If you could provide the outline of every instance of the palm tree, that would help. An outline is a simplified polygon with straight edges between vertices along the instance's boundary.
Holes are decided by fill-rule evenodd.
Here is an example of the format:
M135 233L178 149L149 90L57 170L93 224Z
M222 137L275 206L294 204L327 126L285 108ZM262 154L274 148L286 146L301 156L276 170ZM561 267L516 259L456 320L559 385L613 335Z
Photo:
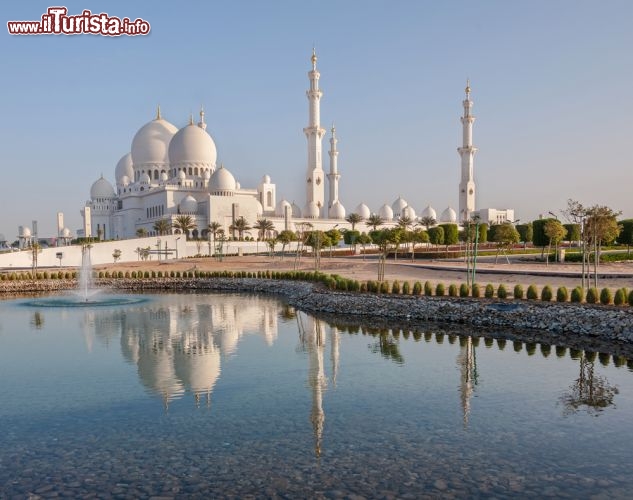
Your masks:
M351 230L354 231L355 229L355 225L358 223L362 222L363 218L360 214L354 213L350 213L345 219L347 222L351 224Z
M398 220L397 222L399 227L400 227L406 231L414 223L412 219L408 216L402 215Z
M270 233L275 229L274 223L268 219L262 218L263 219L258 219L256 223L254 224L253 229L258 230L258 239L270 239Z
M431 226L435 226L437 223L436 219L431 216L425 216L420 219L419 224L420 225L424 227L427 231Z
M375 231L376 230L378 226L382 225L384 222L383 218L380 215L376 214L372 214L367 220L366 224L370 227Z
M186 238L189 238L189 232L196 228L196 224L194 220L191 215L178 215L174 223L173 227L178 230L185 234Z
M142 227L136 230L136 236L140 238L143 238L147 236L148 234L147 230L144 228Z
M155 222L153 226L154 231L155 231L161 236L167 234L168 234L171 229L171 222L167 219L160 219Z
M238 217L229 228L230 230L238 232L239 241L243 240L243 233L251 228L246 220L243 216Z

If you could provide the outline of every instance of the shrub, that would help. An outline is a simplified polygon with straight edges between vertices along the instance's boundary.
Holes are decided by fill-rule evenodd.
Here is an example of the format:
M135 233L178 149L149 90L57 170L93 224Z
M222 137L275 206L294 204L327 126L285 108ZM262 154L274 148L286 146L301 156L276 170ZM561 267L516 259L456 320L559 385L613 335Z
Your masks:
M68 270L65 274L65 279L71 279L72 277L72 276L71 272L68 272Z
M485 298L493 298L494 296L494 288L492 284L487 284L485 288L484 294Z
M368 291L367 287L367 283L365 282L364 282L360 284L360 292L362 292L363 293Z
M547 302L551 301L553 296L553 292L551 287L549 285L545 285L542 290L541 293L541 300Z
M631 306L633 306L633 290L631 290L628 295L628 304Z
M130 274L127 270L126 272L126 276L125 277L127 278L132 277L130 278L136 279L137 277L137 273L136 271L132 271Z
M468 297L470 293L470 291L468 285L464 283L463 283L460 285L459 294L460 297Z
M122 271L118 271L117 273L117 277L119 278L123 278L124 276L124 275Z
M99 271L98 274L98 278L104 278L104 273L103 271Z
M450 297L457 297L458 295L458 289L456 285L454 284L450 284L452 285L449 285L448 293Z
M387 281L384 281L380 282L380 293L384 294L388 294L389 292L389 282Z
M413 295L421 295L422 291L422 286L420 282L418 281L417 280L414 284L413 289Z
M411 293L410 290L410 285L408 281L405 281L402 286L402 294L404 295L408 295Z
M571 302L576 303L581 303L583 298L583 291L581 287L577 286L572 290L570 298L571 298Z
M568 291L566 287L562 286L557 289L556 300L558 302L567 302L568 298Z
M146 278L150 278L150 273L149 271L145 271L143 274L143 277Z
M586 302L590 304L594 304L598 302L598 299L599 295L597 289L594 287L592 287L587 290L586 301Z
M435 295L438 296L444 296L445 293L445 289L444 284L440 283L438 283L435 290Z
M537 300L538 296L538 292L536 286L534 285L529 285L526 296L528 300Z
M614 304L618 306L625 304L626 300L626 289L622 288L621 288L616 291L616 292L614 296Z
M600 300L601 304L605 305L613 303L612 302L612 295L611 290L607 288L603 288L600 293Z
M337 287L337 282L335 278L331 277L329 277L325 283L328 289L333 290L335 290Z
M400 284L398 280L394 280L391 291L392 294L400 294L401 288L400 289Z
M158 271L157 273L157 277L160 278L164 277L163 276L163 272L162 271Z
M524 295L524 291L523 288L521 284L517 284L514 286L513 295L515 299L523 299Z
M479 284L475 283L474 283L472 287L472 297L478 298L481 297L481 290Z
M427 296L431 296L433 293L433 288L430 282L428 281L426 281L424 285L424 295Z
M500 284L497 290L497 294L498 298L502 299L506 299L507 297L507 291L504 285L505 284Z
M351 280L348 285L348 289L352 291L356 292L360 291L360 285L359 281L355 280Z

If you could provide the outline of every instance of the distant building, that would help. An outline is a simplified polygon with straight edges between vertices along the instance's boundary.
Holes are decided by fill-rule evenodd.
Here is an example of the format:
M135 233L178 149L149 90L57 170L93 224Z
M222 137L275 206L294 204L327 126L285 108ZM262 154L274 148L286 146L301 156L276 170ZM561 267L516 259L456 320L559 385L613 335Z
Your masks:
M514 209L504 209L500 210L492 208L488 208L484 209L480 209L474 213L479 216L480 223L487 223L488 225L497 224L502 224L506 222L514 222Z

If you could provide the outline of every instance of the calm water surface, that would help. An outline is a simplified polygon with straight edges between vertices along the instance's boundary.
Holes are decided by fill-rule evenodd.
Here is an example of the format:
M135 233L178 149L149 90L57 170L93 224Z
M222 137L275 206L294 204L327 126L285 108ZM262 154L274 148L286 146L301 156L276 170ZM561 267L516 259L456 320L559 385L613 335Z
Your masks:
M433 327L416 330L377 330L370 325L339 329L271 298L212 294L147 295L144 303L112 307L52 308L25 304L26 300L0 302L0 498L40 496L139 498L158 496L182 498L257 497L305 498L310 497L342 498L358 495L369 498L508 497L626 498L633 487L633 374L625 360L552 346L515 343L453 335Z

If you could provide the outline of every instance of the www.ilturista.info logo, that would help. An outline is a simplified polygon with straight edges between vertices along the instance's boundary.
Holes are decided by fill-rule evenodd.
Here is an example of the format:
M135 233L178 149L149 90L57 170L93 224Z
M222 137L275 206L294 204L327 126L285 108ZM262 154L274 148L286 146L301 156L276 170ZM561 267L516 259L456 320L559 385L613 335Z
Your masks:
M8 21L7 25L9 34L16 35L34 35L63 34L68 35L87 34L111 36L128 35L126 36L147 35L150 31L150 22L138 18L133 21L128 18L111 17L106 13L94 14L89 10L83 10L82 14L69 16L66 7L49 7L46 13L41 15L41 21Z

